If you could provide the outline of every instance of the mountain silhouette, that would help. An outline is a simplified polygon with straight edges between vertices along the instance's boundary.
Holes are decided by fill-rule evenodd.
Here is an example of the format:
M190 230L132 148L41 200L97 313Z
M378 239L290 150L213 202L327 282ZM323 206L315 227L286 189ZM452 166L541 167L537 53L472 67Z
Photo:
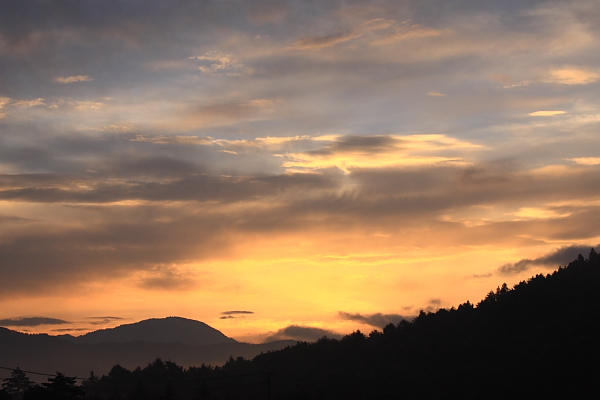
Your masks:
M296 341L288 340L259 344L240 343L202 322L178 317L170 317L159 319L150 319L109 329L100 330L78 337L68 335L52 336L45 334L27 334L0 327L0 366L49 373L60 371L70 376L87 377L92 370L98 374L105 374L116 364L129 368L145 365L157 358L168 360L184 365L222 365L231 357L240 357L251 358L261 353L280 349L296 343ZM33 375L31 379L41 379Z
M67 335L60 336L64 339L77 344L123 343L139 341L151 343L179 343L196 346L205 346L218 344L237 343L234 339L228 337L221 332L200 321L178 317L148 319L130 324L121 325L117 327L95 331L78 337Z

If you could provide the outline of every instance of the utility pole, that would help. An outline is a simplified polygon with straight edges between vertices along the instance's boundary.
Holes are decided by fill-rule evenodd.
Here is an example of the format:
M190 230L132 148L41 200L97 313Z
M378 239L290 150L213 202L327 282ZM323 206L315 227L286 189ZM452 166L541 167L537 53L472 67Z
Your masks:
M267 399L270 400L271 400L271 373L269 370L267 373L268 390L267 393Z

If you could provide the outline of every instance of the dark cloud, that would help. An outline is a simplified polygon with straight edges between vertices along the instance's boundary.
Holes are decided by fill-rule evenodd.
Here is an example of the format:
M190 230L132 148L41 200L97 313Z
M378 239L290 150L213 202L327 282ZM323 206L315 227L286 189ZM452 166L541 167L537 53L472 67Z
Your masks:
M64 332L81 331L90 331L90 329L84 328L63 328L61 329L53 329L50 331L55 332Z
M306 154L320 155L325 156L323 155L343 154L357 151L377 154L384 151L388 151L395 148L395 145L401 144L402 141L388 135L370 135L366 136L358 135L353 135L349 136L344 136L323 148L319 150L310 151Z
M197 283L194 275L188 272L183 272L171 267L156 266L146 271L145 275L141 280L139 286L144 289L153 290L180 291L190 290L196 287Z
M108 317L87 317L83 319L89 320L93 320L89 322L89 324L94 325L103 325L112 323L116 321L126 320L128 318L114 317L106 316Z
M0 319L0 326L15 326L22 327L20 326L30 327L42 325L54 325L71 324L71 322L59 319L52 318L46 317L23 317L19 318Z
M219 318L222 319L231 319L238 318L240 317L236 317L233 315L242 315L242 319L244 315L253 314L255 313L251 311L226 311L221 313L223 316Z
M440 298L432 298L427 302L427 306L423 308L422 307L422 311L429 312L435 312L440 309L443 302Z
M338 315L343 319L360 322L369 325L380 328L384 327L391 323L392 324L396 324L403 320L407 319L406 317L398 314L384 314L380 313L368 314L367 315L356 313L356 314L339 311Z
M4 175L0 176L0 199L18 201L43 202L49 203L64 202L87 203L103 203L130 200L171 201L211 201L234 202L263 198L292 190L321 189L330 188L340 185L335 176L330 174L291 174L267 176L219 176L191 173L174 173L163 166L164 161L156 163L147 161L152 167L144 166L144 174L128 178L129 173L124 171L119 174L88 174L88 176L68 176L60 174L34 174L33 178L25 174L9 176ZM152 170L163 171L159 174L152 174Z
M158 182L131 181L95 182L93 178L59 174L0 174L0 197L10 197L35 202L69 202L61 208L66 224L32 220L18 225L20 229L1 233L6 240L0 241L3 277L0 286L5 296L19 292L41 293L98 278L111 280L137 273L140 286L153 290L187 290L201 282L187 272L168 266L186 261L230 256L249 233L263 235L304 232L349 231L365 224L375 230L402 236L405 245L421 245L430 238L417 233L426 226L444 240L439 246L449 245L502 243L535 245L523 234L554 240L579 240L600 235L598 207L593 205L573 208L567 205L550 209L563 216L559 218L518 219L467 226L459 221L441 221L443 215L482 206L516 206L533 202L591 198L600 195L600 179L594 168L569 168L563 179L557 179L555 174L527 173L513 166L503 167L481 164L476 175L464 173L475 167L437 167L400 169L356 170L345 176L337 174L286 174L266 176L195 176ZM101 206L92 203L143 200L155 200L151 204ZM353 184L353 191L339 191L345 181ZM84 225L67 223L70 217L75 221L86 221ZM186 201L174 207L169 201Z
M340 338L343 336L332 331L325 329L296 325L292 325L281 329L274 333L270 333L265 339L264 342L270 342L278 340L315 341L325 336L332 338Z
M90 217L84 228L78 229L38 229L13 235L10 241L0 241L0 257L3 261L2 266L3 279L0 283L3 296L23 290L41 293L50 290L76 289L72 282L84 282L91 279L113 280L140 271L139 284L148 289L164 289L188 288L194 283L187 272L169 266L174 262L199 257L214 256L229 246L227 236L223 234L222 222L218 215L203 214L200 219L186 213L178 217L169 212L165 214L158 208L150 207L154 210L128 209L97 209L79 210Z
M254 314L254 312L252 311L226 311L221 313L223 315L227 315L244 314Z
M515 263L502 265L498 270L499 273L503 275L510 275L517 274L537 266L544 267L550 269L555 269L561 266L566 266L570 262L576 259L581 254L587 257L587 256L592 248L598 248L599 245L595 246L568 246L560 248L553 252L537 258L531 259L523 259Z

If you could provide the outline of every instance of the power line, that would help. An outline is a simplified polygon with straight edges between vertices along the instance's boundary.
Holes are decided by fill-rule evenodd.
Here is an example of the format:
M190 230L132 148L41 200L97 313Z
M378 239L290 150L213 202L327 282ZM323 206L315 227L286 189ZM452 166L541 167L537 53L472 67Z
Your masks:
M192 379L176 380L154 380L154 382L163 383L171 382L171 383L194 382L214 381L219 380L233 379L266 374L266 372L257 372L253 373L239 375L218 377L208 378ZM39 372L23 370L19 368L13 368L0 366L0 370L1 369L12 371L19 370L25 373L51 377L55 377L59 375L56 374L51 374ZM111 379L107 382L115 382L124 383L131 382L136 383L140 381L139 379L133 379L123 380ZM67 377L71 379L81 380L85 380L88 378Z
M45 376L54 377L58 376L58 374L50 374L38 372L23 370L17 367L18 368L12 368L0 366L0 369L8 370L12 371L19 370L22 372L37 375ZM66 378L80 380L85 380L85 378L69 377Z

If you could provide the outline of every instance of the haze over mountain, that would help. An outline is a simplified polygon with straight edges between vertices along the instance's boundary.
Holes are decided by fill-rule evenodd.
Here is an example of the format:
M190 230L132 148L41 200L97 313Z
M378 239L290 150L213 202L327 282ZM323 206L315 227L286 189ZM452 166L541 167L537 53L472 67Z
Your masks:
M145 320L130 324L126 324L113 328L104 329L88 333L78 337L67 335L59 336L74 343L80 344L123 343L138 341L157 343L179 343L196 346L203 346L226 343L238 343L233 339L228 337L221 332L202 322L194 320L178 317L169 317L165 318L156 318Z
M0 328L0 366L49 373L60 371L70 376L87 377L92 369L97 375L107 374L116 363L128 369L146 365L157 358L168 360L187 366L207 364L216 365L223 365L229 357L240 357L251 358L263 352L280 349L297 342L292 340L284 340L261 344L240 343L202 322L178 317L170 317L158 319L151 319L93 332L77 337L68 335L52 336L45 334L30 334L22 333L5 328ZM1 377L9 376L5 370Z

